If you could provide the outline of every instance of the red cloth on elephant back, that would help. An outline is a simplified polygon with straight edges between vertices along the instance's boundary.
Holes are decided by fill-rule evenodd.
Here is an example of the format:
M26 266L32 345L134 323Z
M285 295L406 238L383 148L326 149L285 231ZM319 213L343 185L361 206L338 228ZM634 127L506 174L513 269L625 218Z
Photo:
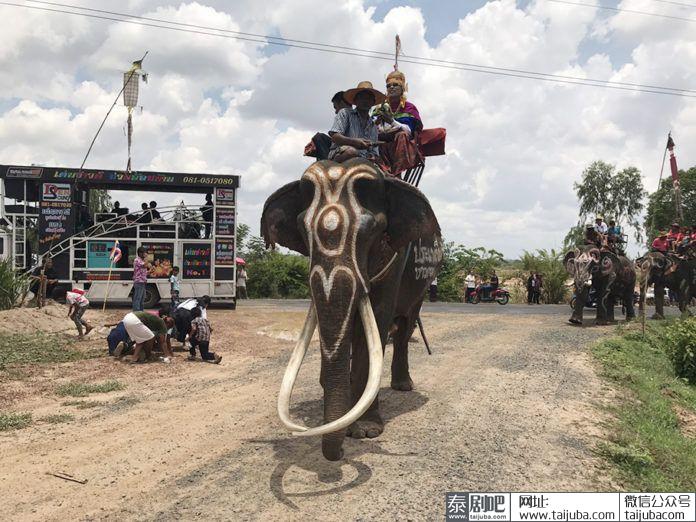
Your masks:
M386 165L386 172L393 176L398 176L404 171L414 167L422 163L423 159L417 145L406 132L398 132L394 137L393 141L384 144L380 144L379 148L380 156Z
M432 129L425 129L420 132L418 136L418 143L421 154L425 157L431 156L444 155L445 151L446 129L442 128L436 128Z

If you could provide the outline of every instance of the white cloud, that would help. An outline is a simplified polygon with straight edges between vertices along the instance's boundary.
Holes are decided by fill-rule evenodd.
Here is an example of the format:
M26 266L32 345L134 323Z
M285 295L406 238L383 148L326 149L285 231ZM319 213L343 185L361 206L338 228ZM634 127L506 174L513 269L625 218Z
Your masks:
M313 133L331 126L331 94L369 79L380 89L393 62L292 48L281 48L249 42L0 6L0 28L5 43L0 51L0 162L77 165L121 84L121 73L146 49L150 51L143 67L150 73L150 83L141 85L141 110L134 112L134 168L232 173L242 175L239 216L255 233L263 200L278 186L299 177L309 161L301 151ZM403 62L412 101L418 105L426 126L448 128L447 156L428 159L421 187L434 204L447 240L496 248L513 257L523 250L557 246L578 217L572 185L589 162L600 158L620 166L635 165L643 171L648 188L654 189L667 130L674 131L680 166L696 164L696 100L514 78ZM395 7L379 22L361 0L326 2L311 0L170 2L158 0L128 0L119 9L140 15L192 24L377 50L391 50L394 34L400 33L406 54L438 59L609 80L690 88L696 74L696 47L688 24L539 1L520 9L513 0L492 1L460 19L456 30L431 47L424 38L428 21L416 7ZM105 127L87 165L122 169L126 161L125 108L117 106ZM657 12L677 12L645 0L621 3L622 7ZM133 208L154 196L118 192L117 197ZM110 1L80 2L84 6L114 10ZM159 205L174 203L179 196L159 195ZM580 50L589 46L598 50L586 59ZM198 196L185 196L187 202L198 203Z

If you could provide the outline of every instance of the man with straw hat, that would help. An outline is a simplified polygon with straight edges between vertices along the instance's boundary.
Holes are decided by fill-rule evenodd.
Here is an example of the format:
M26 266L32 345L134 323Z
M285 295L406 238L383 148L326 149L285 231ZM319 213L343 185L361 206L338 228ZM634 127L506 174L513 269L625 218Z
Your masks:
M333 143L329 155L329 159L340 163L352 158L361 157L375 161L379 160L378 139L378 130L369 113L372 106L380 104L387 98L384 94L373 88L372 83L368 81L361 81L357 87L344 92L344 99L356 108L343 108L337 113L332 128L328 131Z

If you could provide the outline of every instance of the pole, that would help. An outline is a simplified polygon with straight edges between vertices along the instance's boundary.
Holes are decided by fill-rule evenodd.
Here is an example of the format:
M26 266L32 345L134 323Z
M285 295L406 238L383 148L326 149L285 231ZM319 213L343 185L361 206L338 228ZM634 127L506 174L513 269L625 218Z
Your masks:
M86 154L80 166L80 172L83 168L96 140L108 118L110 114L116 105L127 84L135 73L137 69L135 67L131 72L127 82L123 82L125 83L117 95L112 105L106 114L97 131L91 142ZM144 60L147 55L149 51L146 51L142 58L138 61L141 62Z
M109 269L107 282L105 295L103 303L102 312L105 312L106 303L108 298L110 287L111 277L113 265L113 259L110 260L110 265Z
M659 191L665 163L667 151L667 147L666 145L664 149L663 156L658 183L657 191ZM649 232L654 232L655 228L655 212L653 212L653 214L651 222L651 231ZM671 132L671 130L669 134L668 132L668 137L670 136Z
M424 330L420 316L418 316L416 320L417 324L418 324L419 330L423 339L424 343L429 355L432 355L432 352L429 346Z

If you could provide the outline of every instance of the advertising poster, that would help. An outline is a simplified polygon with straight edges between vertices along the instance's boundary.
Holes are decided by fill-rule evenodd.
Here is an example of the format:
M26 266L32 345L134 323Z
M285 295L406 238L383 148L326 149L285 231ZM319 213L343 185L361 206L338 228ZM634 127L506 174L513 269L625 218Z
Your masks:
M215 259L215 264L219 266L234 266L235 262L234 239L225 239L221 238L216 240Z
M234 236L235 232L235 209L225 209L217 208L215 215L215 232L216 236Z
M215 197L216 205L221 206L234 206L235 202L235 193L234 189L230 188L216 188Z
M183 243L183 265L182 267L183 279L209 279L211 276L211 247L210 243Z
M110 254L114 244L114 241L88 241L87 252L87 268L92 269L106 268L107 270L110 266Z
M40 253L44 253L59 242L73 234L74 224L74 214L71 199L71 188L69 184L57 183L43 183L41 197L39 213L39 243Z
M152 242L148 243L142 243L141 246L145 249L146 253L145 259L152 265L148 272L148 278L168 278L173 267L174 253L174 243L169 243Z

